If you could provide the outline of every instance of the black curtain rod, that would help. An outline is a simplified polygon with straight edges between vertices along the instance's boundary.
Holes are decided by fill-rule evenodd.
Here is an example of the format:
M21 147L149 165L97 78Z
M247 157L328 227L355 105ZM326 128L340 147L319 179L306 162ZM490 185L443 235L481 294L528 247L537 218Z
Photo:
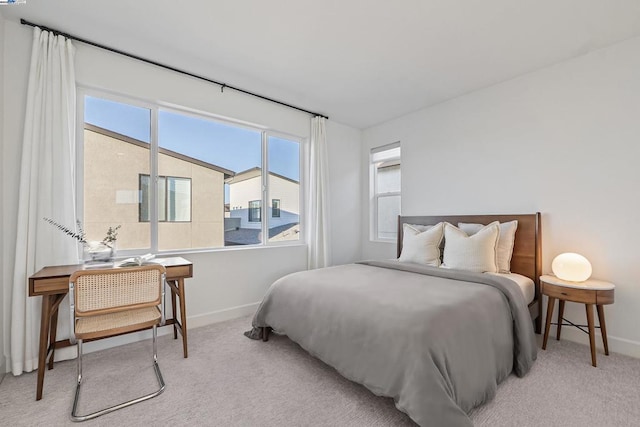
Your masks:
M229 89L255 97L290 108L310 114L310 115L322 117L328 120L328 116L314 112L286 103L258 94L230 85L173 67L116 49L93 42L79 37L37 24L21 19L21 24L40 28L41 30L50 32L56 35L60 35L66 38L86 44L121 55L147 63L162 68L215 84L221 87L221 91Z

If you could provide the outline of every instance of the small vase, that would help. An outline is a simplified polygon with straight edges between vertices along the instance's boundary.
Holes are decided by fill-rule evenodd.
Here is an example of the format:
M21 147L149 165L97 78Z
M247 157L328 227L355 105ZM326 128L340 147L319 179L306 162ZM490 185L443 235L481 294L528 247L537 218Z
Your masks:
M84 247L84 254L83 258L85 263L111 262L115 260L116 254L116 247L115 242L107 244L103 242L97 241L89 241Z

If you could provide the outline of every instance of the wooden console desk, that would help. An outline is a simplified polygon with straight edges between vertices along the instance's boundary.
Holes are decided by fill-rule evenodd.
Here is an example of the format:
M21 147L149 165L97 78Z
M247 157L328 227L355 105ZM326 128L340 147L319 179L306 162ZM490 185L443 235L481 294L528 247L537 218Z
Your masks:
M59 305L68 292L69 278L74 272L83 268L82 264L77 265L55 266L45 267L29 277L29 296L42 296L41 319L38 364L38 371L36 401L42 398L45 369L48 360L48 369L53 369L54 355L56 349L72 345L69 340L56 341L56 335ZM177 334L179 330L182 337L184 358L188 357L185 293L184 286L184 279L193 277L193 266L191 262L180 257L172 257L170 258L157 258L155 261L165 266L167 283L171 290L171 297L173 317L166 319L166 325L173 325L174 331L174 339L177 339ZM177 313L176 298L179 298L180 318L178 321Z

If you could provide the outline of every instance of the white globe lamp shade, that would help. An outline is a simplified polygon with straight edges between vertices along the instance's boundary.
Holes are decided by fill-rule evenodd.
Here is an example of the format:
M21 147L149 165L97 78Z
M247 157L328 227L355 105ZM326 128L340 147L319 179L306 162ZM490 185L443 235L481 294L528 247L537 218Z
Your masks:
M555 276L563 280L577 282L581 282L586 280L592 275L592 267L589 261L583 256L576 253L564 253L555 257L552 263L552 270Z

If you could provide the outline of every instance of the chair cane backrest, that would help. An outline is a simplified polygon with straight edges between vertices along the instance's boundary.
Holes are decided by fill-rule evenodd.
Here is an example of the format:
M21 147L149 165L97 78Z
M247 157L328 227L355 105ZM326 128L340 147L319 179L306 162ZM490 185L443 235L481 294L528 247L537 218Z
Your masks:
M84 270L76 272L71 276L70 281L72 287L76 317L89 316L151 306L158 306L161 302L163 279L166 271L163 265L149 265L140 267L126 268L118 268L95 270Z

